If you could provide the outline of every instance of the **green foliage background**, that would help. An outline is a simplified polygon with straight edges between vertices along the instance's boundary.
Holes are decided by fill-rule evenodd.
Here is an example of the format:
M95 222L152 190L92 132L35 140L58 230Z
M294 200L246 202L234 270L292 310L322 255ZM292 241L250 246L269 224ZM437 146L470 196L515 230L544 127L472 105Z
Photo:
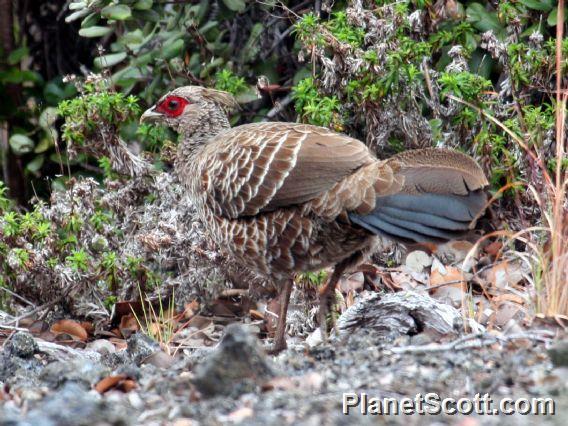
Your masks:
M120 257L116 215L102 204L89 207L89 217L70 214L56 225L42 202L24 206L33 194L44 200L81 176L91 176L102 182L127 182L130 178L119 173L110 160L93 149L102 132L118 136L155 169L168 170L175 154L176 136L167 129L138 125L139 113L169 89L194 83L233 92L243 107L232 119L233 124L262 120L300 121L329 127L364 140L381 156L420 146L450 146L476 156L491 179L493 192L507 188L497 206L502 223L494 226L517 229L539 222L540 211L522 189L528 183L538 190L543 184L537 165L518 147L511 135L523 139L549 169L561 167L554 158L555 30L557 11L553 0L473 1L390 0L321 2L321 11L310 2L225 0L207 1L105 0L58 0L42 7L38 2L27 8L16 7L1 19L12 28L13 40L3 39L0 67L0 94L6 101L0 104L3 179L8 186L0 186L0 254L3 284L10 286L27 273L52 273L60 265L73 271L80 280L103 283L108 307L112 304L118 283L137 278L154 286L169 275L136 256ZM36 254L49 247L50 257L45 264ZM568 40L561 43L565 59L568 55ZM495 117L507 127L507 131L487 117ZM142 202L153 203L152 193ZM85 243L87 234L97 236Z
M261 120L279 99L288 101L287 95L292 94L293 102L287 103L275 119L304 121L345 131L370 141L362 110L390 108L389 99L395 97L402 112L413 109L430 121L431 143L444 143L443 133L451 131L460 136L458 146L487 158L489 171L496 187L517 178L522 169L509 176L516 160L504 132L483 121L471 108L461 108L450 117L441 117L416 96L426 85L423 63L427 57L440 97L432 102L443 102L447 94L475 103L481 108L503 107L503 100L485 94L498 91L503 79L510 79L511 90L508 94L521 114L499 111L498 115L514 130L540 142L553 125L553 108L549 94L553 80L555 4L552 0L521 0L510 2L437 2L419 0L362 2L364 7L378 18L391 17L394 29L380 41L387 47L378 53L376 40L369 36L369 29L357 24L349 12L350 2L335 2L332 9L316 11L303 1L257 2L241 0L162 2L151 0L78 0L70 3L60 2L55 8L60 25L75 33L78 41L64 48L86 50L91 58L85 63L71 62L61 69L83 78L90 72L104 73L112 83L113 90L129 95L136 95L143 108L169 89L186 83L212 86L235 93L245 107L234 123ZM32 33L19 25L23 20L17 13L43 13L15 9L14 14L15 47L5 55L0 76L0 92L5 98L16 86L22 105L7 104L0 111L0 120L8 123L9 149L24 170L28 198L32 188L43 197L54 187L61 188L64 181L74 174L101 175L104 171L98 162L82 154L70 160L65 154L65 145L56 108L60 102L77 95L74 82L61 75L50 75L40 65ZM155 153L176 138L170 133L138 127L134 119L121 124L121 135L128 142L141 144L142 148ZM344 81L337 87L323 87L321 62L315 56L332 58L346 53L361 60L357 71L340 76ZM491 31L504 46L505 52L500 58L493 57L483 46L482 38L485 31ZM467 70L451 71L445 69L452 61L451 50L456 44L461 46ZM395 131L389 138L390 151L412 147ZM271 84L270 90L257 91L255 86L260 75ZM531 44L530 36L536 33L542 34L542 45ZM414 28L410 17L419 12L421 30Z

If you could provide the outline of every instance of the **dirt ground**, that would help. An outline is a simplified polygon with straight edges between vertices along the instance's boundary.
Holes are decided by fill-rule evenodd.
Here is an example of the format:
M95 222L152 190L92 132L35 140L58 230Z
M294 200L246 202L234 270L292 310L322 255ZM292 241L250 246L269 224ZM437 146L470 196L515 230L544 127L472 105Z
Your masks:
M233 324L223 328L223 337L217 346L179 351L174 358L165 354L155 342L138 332L129 338L125 350L117 351L110 345L93 345L80 349L43 341L26 332L15 333L4 345L0 360L0 425L209 425L232 424L261 425L274 424L317 425L370 424L457 424L461 425L510 424L567 424L568 345L558 340L558 333L543 327L512 334L486 332L481 328L474 333L464 334L458 311L425 296L410 292L384 294L364 292L357 297L356 303L339 318L334 336L322 343L315 332L306 337L289 338L289 349L276 356L267 356L252 324ZM367 394L367 403L374 398L416 399L429 393L443 398L474 398L476 393L492 399L491 409L498 408L501 398L553 398L555 413L547 415L500 415L476 413L473 405L471 415L431 414L361 414L361 405L349 408L349 415L343 414L345 397L354 406L354 394ZM377 409L376 403L365 405L370 413ZM427 406L435 411L435 404Z

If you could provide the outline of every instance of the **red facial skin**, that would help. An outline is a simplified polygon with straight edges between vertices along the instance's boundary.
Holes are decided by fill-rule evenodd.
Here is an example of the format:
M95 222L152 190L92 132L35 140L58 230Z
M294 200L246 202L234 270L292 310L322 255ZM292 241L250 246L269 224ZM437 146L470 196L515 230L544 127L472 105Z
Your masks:
M160 103L156 106L155 111L163 114L169 117L177 117L182 114L186 105L190 104L185 98L176 96L168 96Z

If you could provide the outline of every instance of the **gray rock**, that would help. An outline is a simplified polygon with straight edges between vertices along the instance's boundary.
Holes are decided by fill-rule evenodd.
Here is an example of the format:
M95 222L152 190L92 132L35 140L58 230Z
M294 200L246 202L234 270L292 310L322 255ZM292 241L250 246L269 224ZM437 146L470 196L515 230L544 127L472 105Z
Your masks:
M564 367L568 366L568 340L562 340L557 342L552 346L548 350L548 354L553 364L557 367Z
M75 426L108 425L119 426L132 424L133 420L132 415L126 407L114 407L94 392L88 392L76 383L66 383L60 390L45 399L40 405L33 409L21 424L33 426Z
M85 389L89 389L106 376L110 374L110 370L102 365L93 361L86 359L75 359L67 361L59 361L49 364L44 368L39 377L45 384L51 388L58 388L68 382L72 382L77 384Z
M250 333L247 328L237 324L231 324L226 328L226 332L217 349L201 363L196 367L193 382L197 388L204 396L225 395L236 395L242 393L254 391L267 380L276 375L274 369L263 350L259 346L257 338Z
M3 352L0 353L0 382L4 382L11 385L26 386L34 384L37 377L41 370L42 366L41 362L33 356L39 349L37 343L31 334L24 332L17 332L5 343Z
M17 356L21 358L29 358L33 356L39 349L38 345L33 336L29 332L19 332L15 333L6 343L4 347L4 351L5 355L13 356Z
M146 359L156 352L161 350L159 344L146 335L140 333L136 333L128 338L127 343L127 352L130 357L137 365L141 365Z
M441 303L427 296L412 292L398 292L398 293L382 295L378 293L373 293L352 306L341 315L337 322L337 328L340 335L347 336L359 329L372 330L382 335L388 342L402 335L413 335L423 332L432 337L451 336L459 335L459 325L463 322L460 312L451 306Z

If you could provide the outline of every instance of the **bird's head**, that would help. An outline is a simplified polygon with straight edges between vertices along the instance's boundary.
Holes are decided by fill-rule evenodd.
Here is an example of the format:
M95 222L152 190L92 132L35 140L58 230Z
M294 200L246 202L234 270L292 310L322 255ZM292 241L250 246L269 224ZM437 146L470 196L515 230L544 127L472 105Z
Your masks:
M220 127L226 127L228 111L238 108L238 103L232 95L226 92L197 86L185 86L174 89L160 98L156 104L144 112L140 119L140 123L151 123L164 124L181 133L193 133L199 129L214 130Z

